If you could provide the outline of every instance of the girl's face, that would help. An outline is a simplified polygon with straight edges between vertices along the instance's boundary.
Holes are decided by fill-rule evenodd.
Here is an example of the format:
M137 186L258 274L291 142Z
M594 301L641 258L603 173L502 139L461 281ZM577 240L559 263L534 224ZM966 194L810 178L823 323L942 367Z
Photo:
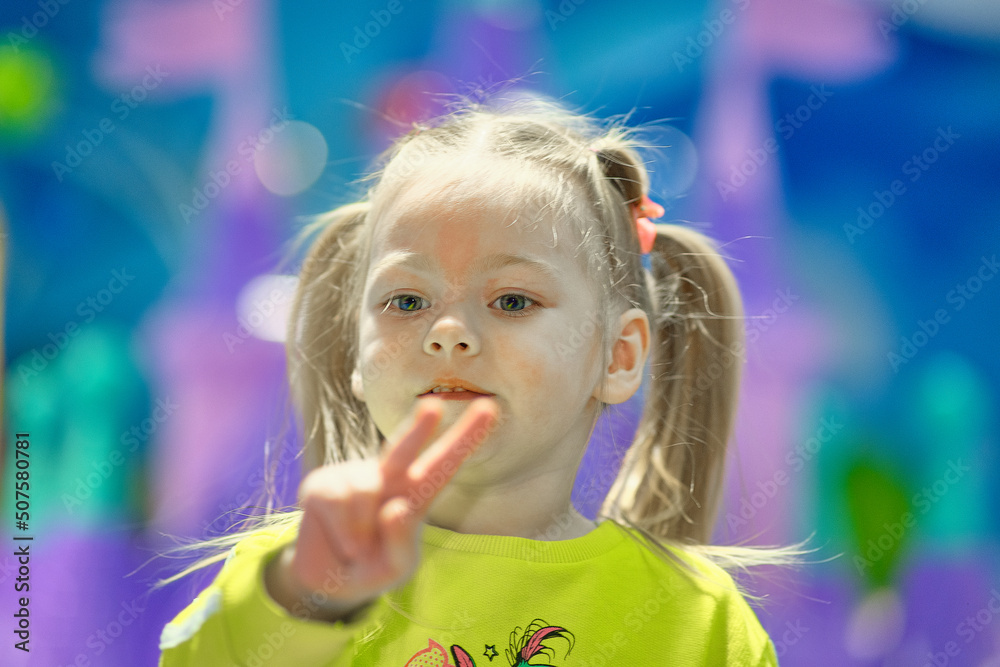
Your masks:
M570 256L577 243L562 226L557 227L559 245L553 249L553 221L528 209L515 215L488 197L463 198L463 205L435 203L431 184L416 184L396 197L376 222L360 317L359 358L352 384L382 434L391 433L432 387L451 378L493 394L501 411L497 424L484 445L462 467L455 482L507 481L560 467L574 474L596 418L596 389L601 378L597 300L579 260ZM437 433L443 433L470 403L466 400L449 400Z

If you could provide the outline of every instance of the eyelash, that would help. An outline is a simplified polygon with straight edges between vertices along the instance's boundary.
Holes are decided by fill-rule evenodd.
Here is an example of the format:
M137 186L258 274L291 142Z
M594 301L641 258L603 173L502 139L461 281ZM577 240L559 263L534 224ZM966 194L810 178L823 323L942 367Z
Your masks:
M501 310L500 312L509 317L523 317L541 307L537 301L525 295L515 293L503 294L494 301L497 301L509 296L516 296L524 299L530 304L521 310L517 311L507 311ZM406 297L411 297L419 299L424 299L416 295L408 294L401 294L393 297L383 304L383 312L388 309L398 299ZM425 309L406 311L396 306L396 310L400 313L406 314L415 313Z

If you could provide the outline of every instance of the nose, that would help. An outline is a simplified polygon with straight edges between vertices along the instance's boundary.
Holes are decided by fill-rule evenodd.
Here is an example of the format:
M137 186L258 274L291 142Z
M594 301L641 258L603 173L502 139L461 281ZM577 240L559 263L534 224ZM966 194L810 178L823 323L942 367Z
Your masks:
M459 354L465 356L478 354L480 347L478 339L461 320L451 315L447 315L435 321L424 340L424 351L428 354L436 356L442 355L449 357L454 354Z

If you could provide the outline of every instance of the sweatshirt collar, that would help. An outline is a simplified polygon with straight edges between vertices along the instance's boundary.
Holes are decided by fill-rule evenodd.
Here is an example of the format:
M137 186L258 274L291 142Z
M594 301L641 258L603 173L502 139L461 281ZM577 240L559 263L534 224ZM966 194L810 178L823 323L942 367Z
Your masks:
M425 546L474 554L497 556L535 562L564 563L586 560L604 554L619 544L625 537L618 526L612 520L604 520L584 536L570 539L550 541L500 535L465 534L426 524L423 528L422 540Z

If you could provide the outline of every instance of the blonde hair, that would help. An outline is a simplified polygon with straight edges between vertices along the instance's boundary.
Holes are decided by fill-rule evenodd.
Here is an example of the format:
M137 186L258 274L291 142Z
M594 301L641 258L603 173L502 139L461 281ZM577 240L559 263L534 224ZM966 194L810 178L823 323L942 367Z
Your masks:
M638 430L601 510L601 515L636 530L648 544L678 562L668 546L699 555L726 570L746 569L753 565L798 565L804 542L781 548L709 545L722 493L727 446L733 431L744 351L744 314L738 286L713 241L696 230L674 224L658 224L648 272L643 266L631 206L649 193L649 176L638 152L637 131L620 120L603 123L540 98L524 97L481 104L465 101L436 121L416 126L382 153L367 180L370 184L365 197L320 216L302 230L291 249L292 254L309 242L289 320L286 348L291 395L303 425L303 474L324 464L377 455L380 437L365 404L352 393L351 378L358 355L359 309L368 266L372 227L380 206L436 159L480 165L489 157L490 185L516 202L540 201L560 224L573 225L581 244L577 249L597 287L603 369L609 367L613 327L624 309L641 308L648 316L652 330L649 384ZM182 551L221 548L159 586L226 557L224 551L257 529L297 525L301 509L254 516L245 530L178 548Z

